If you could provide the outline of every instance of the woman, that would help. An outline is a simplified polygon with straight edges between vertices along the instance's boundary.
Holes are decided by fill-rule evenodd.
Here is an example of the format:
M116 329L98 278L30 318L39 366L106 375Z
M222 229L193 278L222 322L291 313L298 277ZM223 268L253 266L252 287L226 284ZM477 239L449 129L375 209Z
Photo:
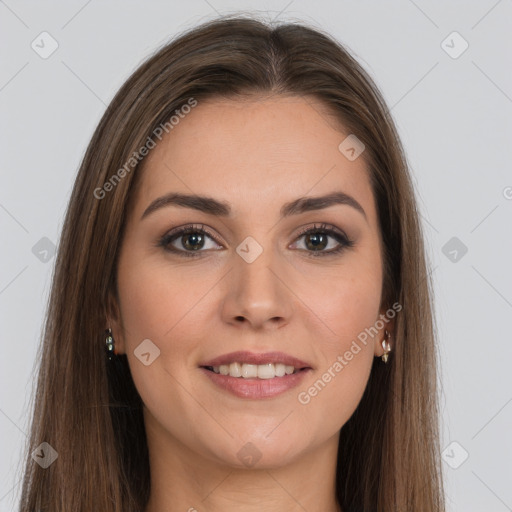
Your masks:
M299 24L270 25L236 15L208 22L178 37L139 67L113 99L92 138L77 177L63 227L47 318L20 511L134 511L217 510L444 511L439 451L435 337L431 289L413 188L396 129L377 87L353 57L330 36Z

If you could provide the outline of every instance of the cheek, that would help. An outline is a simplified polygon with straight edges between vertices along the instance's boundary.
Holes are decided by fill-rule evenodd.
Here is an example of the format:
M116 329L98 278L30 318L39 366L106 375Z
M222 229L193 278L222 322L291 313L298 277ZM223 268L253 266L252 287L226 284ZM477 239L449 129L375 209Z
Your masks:
M343 287L335 293L336 307L329 300L324 303L324 321L335 334L323 338L317 348L317 354L321 354L321 361L313 374L297 391L296 397L300 414L312 432L321 431L335 433L348 421L356 409L362 397L367 384L374 358L374 339L367 332L377 319L380 296L373 290L354 287L349 290Z
M334 431L346 423L358 406L367 384L374 358L374 344L377 334L375 324L379 317L379 310L382 287L378 261L366 261L360 260L357 265L352 266L335 273L336 277L329 280L328 290L322 293L317 289L316 293L309 295L314 313L322 322L321 329L326 335L320 337L316 350L322 357L316 372L298 391L297 400L309 422L321 421L320 427Z
M381 276L377 261L371 264L365 265L361 262L341 267L327 276L319 276L313 281L304 279L297 294L307 298L307 304L311 311L310 319L318 318L317 326L321 331L319 347L321 351L332 360L333 354L343 353L350 348L351 342L359 336L364 339L365 330L373 326L379 317L379 311L382 289Z
M148 258L132 254L120 262L118 278L121 314L123 321L124 347L135 384L141 396L151 401L159 387L166 387L165 397L160 397L165 401L179 400L179 386L176 386L176 379L181 382L188 381L196 369L193 357L210 324L208 311L211 306L209 293L218 281L218 276L199 273L192 266L184 271L171 266L166 262L153 262ZM139 358L143 341L150 339L152 344L145 343L158 355L150 365L144 365Z
M189 372L190 353L200 337L198 332L193 332L200 327L201 299L211 285L204 279L192 281L185 274L160 263L151 262L149 258L132 253L120 261L118 276L120 304L120 312L122 317L124 346L135 385L145 404L153 410L157 410L165 403L174 404L180 400L180 386L176 385L176 379L182 383ZM149 352L149 365L140 358L142 346L148 347L145 352Z
M359 277L338 283L333 287L333 291L330 297L335 305L330 305L329 318L334 331L339 334L339 349L344 349L349 338L351 340L356 338L367 329L374 325L378 318L381 295L381 288L379 281L363 277Z
M372 359L371 350L362 346L360 352L354 355L350 362L345 358L342 351L338 354L333 354L328 364L317 372L312 379L299 389L297 395L297 414L295 419L300 419L313 436L320 431L327 437L336 434L348 421L358 406L362 397L367 384L371 368Z
M208 276L194 277L194 272L187 272L160 262L155 264L148 260L127 258L119 268L118 280L121 311L124 330L126 334L127 344L133 344L140 340L147 338L153 339L156 343L175 337L184 324L190 323L189 317L190 313L195 314L202 309L201 299L215 283L215 278Z

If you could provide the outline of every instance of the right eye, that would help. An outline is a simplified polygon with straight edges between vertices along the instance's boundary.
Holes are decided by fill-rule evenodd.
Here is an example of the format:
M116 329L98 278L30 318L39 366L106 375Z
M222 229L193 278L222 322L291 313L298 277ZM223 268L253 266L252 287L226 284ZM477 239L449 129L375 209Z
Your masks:
M213 235L206 229L204 225L190 225L174 229L164 235L159 241L157 245L164 248L164 250L187 257L197 257L199 253L204 252L204 248L208 238L218 245ZM212 249L216 247L206 247L206 249ZM178 247L172 243L177 242Z

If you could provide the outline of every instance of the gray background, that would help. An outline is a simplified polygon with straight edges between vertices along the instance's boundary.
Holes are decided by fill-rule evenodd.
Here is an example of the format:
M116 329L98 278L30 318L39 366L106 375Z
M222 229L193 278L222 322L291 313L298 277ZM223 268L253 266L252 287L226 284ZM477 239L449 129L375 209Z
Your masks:
M512 79L510 71L512 5L510 0L459 2L397 0L392 2L316 1L195 0L188 2L97 1L37 2L0 0L0 88L1 170L0 207L1 243L0 306L1 315L0 394L0 512L13 510L18 499L20 474L16 472L28 426L28 408L36 351L53 268L52 246L58 241L64 213L77 168L93 130L114 93L144 57L178 32L225 12L258 10L281 20L301 20L326 30L347 46L378 83L395 117L409 160L418 195L432 268L442 364L441 369L442 444L449 511L512 511L512 393L510 320L512 316L511 230L512 210L511 134L512 122ZM38 37L45 30L58 42L58 49L45 60L31 48L32 41L48 50L51 40ZM459 55L466 40L470 47Z

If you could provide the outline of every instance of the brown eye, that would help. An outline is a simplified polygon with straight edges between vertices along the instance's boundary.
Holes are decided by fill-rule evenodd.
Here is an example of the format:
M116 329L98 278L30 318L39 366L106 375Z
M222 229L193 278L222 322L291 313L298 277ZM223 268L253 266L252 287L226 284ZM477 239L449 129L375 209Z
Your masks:
M345 249L354 245L353 241L349 240L347 236L342 232L332 227L327 228L325 224L320 225L322 226L315 226L303 231L300 235L297 240L304 238L305 251L309 252L311 256L326 256L339 253ZM331 244L330 250L324 250L330 246ZM330 239L334 239L335 243L331 242Z
M187 226L187 227L175 229L161 238L157 245L164 248L164 250L184 256L196 256L208 249L214 249L220 246L215 239L203 226L199 227L193 226Z
M313 250L325 249L328 244L328 240L329 236L324 233L313 233L305 235L304 234L307 248Z
M183 248L191 250L196 250L201 249L204 245L204 235L200 233L196 232L192 232L190 233L183 234L178 238L182 238L182 243Z

